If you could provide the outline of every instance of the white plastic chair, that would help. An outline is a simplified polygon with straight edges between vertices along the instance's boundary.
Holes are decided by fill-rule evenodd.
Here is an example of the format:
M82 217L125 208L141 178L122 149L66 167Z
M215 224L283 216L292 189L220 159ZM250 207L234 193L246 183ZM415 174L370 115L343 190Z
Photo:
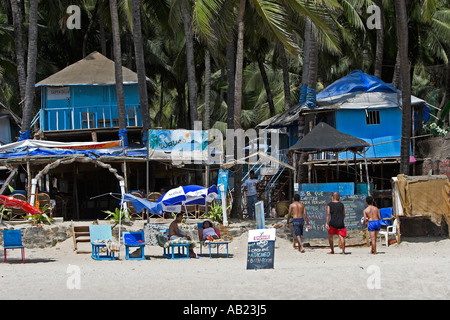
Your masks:
M389 236L394 235L397 242L398 244L397 225L398 223L396 218L393 222L392 226L388 226L386 231L379 231L380 241L381 245L382 243L382 236L386 237L385 238L385 243L387 247L389 244Z

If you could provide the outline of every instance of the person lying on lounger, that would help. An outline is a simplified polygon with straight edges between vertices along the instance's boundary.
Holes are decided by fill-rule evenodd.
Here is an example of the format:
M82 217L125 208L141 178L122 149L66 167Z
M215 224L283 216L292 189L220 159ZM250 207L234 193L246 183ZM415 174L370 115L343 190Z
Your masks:
M219 237L216 232L211 222L209 221L204 221L203 224L203 239L201 240L208 240L219 239Z

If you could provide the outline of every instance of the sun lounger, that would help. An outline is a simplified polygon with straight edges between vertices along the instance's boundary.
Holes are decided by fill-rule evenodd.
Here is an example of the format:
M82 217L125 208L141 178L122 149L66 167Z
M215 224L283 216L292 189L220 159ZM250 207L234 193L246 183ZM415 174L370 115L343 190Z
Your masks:
M169 259L189 259L189 248L193 245L193 241L183 239L169 240L167 238L166 232L160 232L157 236L158 245L163 248L163 256ZM176 254L175 249L178 249Z
M211 253L211 249L214 245L217 249L217 255L219 255L219 249L220 245L222 245L226 246L227 254L227 259L229 256L228 247L229 241L225 241L222 239L220 239L220 231L218 228L214 228L214 229L216 233L219 237L219 239L211 240L213 241L207 240L203 240L203 223L198 223L198 233L200 244L200 254L202 254L202 246L208 246L209 250L209 254L210 258L212 257Z
M116 247L116 244L113 243L112 232L111 226L105 225L92 225L94 226L89 226L90 238L91 243L92 247L92 258L95 260L115 260L115 253L119 248ZM103 247L106 251L106 255L101 255L100 252Z

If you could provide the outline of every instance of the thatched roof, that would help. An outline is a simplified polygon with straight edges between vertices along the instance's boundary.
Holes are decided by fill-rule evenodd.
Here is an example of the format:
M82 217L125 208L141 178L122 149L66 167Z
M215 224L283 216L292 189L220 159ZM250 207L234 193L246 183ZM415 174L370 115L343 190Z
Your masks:
M93 52L83 59L69 66L47 78L36 84L36 87L45 86L57 86L80 85L114 85L115 83L114 61L109 59L97 52ZM122 66L123 80L123 84L134 84L138 83L137 74L129 69Z
M322 122L317 125L302 139L289 149L291 150L309 152L331 151L340 152L349 150L352 151L361 151L370 146L366 141L341 132L323 122Z

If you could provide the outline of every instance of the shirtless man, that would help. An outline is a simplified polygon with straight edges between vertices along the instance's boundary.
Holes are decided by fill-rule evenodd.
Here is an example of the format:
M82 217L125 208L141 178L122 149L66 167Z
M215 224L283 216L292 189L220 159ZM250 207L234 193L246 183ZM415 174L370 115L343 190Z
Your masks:
M180 223L181 222L183 218L183 214L182 213L178 213L175 220L170 224L168 233L169 239L170 240L176 240L180 238L185 238L188 240L192 240L189 236L185 234L180 232L179 229L178 223ZM189 246L189 255L191 258L195 258L198 256L194 253L193 249L194 245Z
M372 244L371 247L371 254L376 254L376 241L378 233L380 230L380 226L381 218L380 213L378 208L374 206L373 198L369 196L366 199L367 208L363 211L364 217L363 224L368 223L368 229Z
M294 202L290 205L288 214L286 227L289 228L289 222L291 214L293 215L293 224L295 235L299 244L299 252L303 253L306 251L303 247L301 237L303 234L303 227L306 220L307 230L311 229L310 228L305 206L299 202L300 197L297 193L294 197Z

